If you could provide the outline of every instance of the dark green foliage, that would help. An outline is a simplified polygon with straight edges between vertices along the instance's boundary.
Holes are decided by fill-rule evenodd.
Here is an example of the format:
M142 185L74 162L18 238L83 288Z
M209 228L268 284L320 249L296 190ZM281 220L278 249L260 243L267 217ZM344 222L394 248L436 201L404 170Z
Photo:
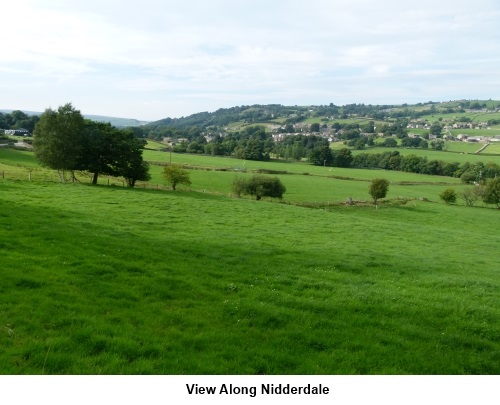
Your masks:
M129 187L134 187L137 180L138 181L147 181L150 179L149 168L148 164L143 159L142 155L145 142L144 140L138 138L134 138L131 132L129 138L122 138L118 148L118 153L119 153L115 168L118 175L124 177Z
M255 175L248 179L245 179L237 177L232 184L232 190L238 197L242 194L255 196L256 200L259 200L263 197L277 198L281 199L287 188L283 185L278 177L271 177L263 175Z
M397 143L396 139L389 137L390 138L385 138L382 144L382 146L387 147L397 147Z
M404 137L401 142L401 146L408 148L420 148L427 149L428 147L428 142L423 139L419 137L409 138L411 137Z
M28 115L20 110L16 110L8 114L0 113L0 129L25 129L32 133L36 124L39 120L39 117L35 115Z
M440 197L445 203L450 204L455 203L457 198L457 195L454 189L452 188L448 188L439 194Z
M434 150L443 150L445 145L444 141L440 139L437 139L430 142L431 148Z
M35 151L35 156L41 165L57 170L66 171L70 171L77 170L82 157L84 126L84 120L79 110L77 110L69 103L57 109L57 111L48 108L42 115L34 130L34 140L33 144Z
M431 125L430 130L430 134L437 135L435 136L441 137L444 124L441 123L437 121L436 121Z
M377 204L378 199L385 198L387 194L389 187L389 181L385 179L378 178L374 178L376 179L373 179L370 185L369 192L372 198L373 198L374 204Z
M321 154L321 148L329 145L328 141L321 137L314 135L309 136L303 135L290 135L275 144L273 152L278 156L287 159L301 160L301 159L306 157L311 158L311 153L313 149L317 149L312 155ZM321 161L323 166L323 159L320 157L313 157L313 160Z
M346 148L342 148L342 149L335 151L332 152L333 163L332 165L336 167L350 167L352 163L353 159L352 153L350 149Z
M310 128L310 132L319 132L320 130L320 124L318 123L315 123L311 124Z
M489 179L485 182L484 191L483 201L488 204L495 204L500 209L500 177L496 177L498 178Z
M48 108L42 115L34 131L34 145L36 159L44 166L61 171L67 170L72 172L76 170L87 171L93 174L93 184L97 184L99 173L124 177L129 187L134 187L137 180L150 180L148 165L143 161L142 154L146 141L135 137L133 129L120 130L107 123L99 123L91 121L84 121L82 114L69 103L54 111Z
M108 123L97 122L86 120L84 134L82 141L82 152L78 166L78 170L84 170L93 174L92 184L97 184L99 174L104 174L114 176L120 175L115 166L117 160L116 158L117 148L122 132Z
M457 162L447 162L439 160L429 160L424 155L423 157L412 154L403 156L397 151L375 154L361 153L356 155L352 160L351 167L364 168L378 168L387 170L406 171L404 172L434 175L456 177L461 178L464 183L471 183L489 178L493 178L500 175L500 166L493 162L484 163L478 162L472 164L467 162L461 164Z
M317 146L309 152L309 160L313 165L322 166L327 166L325 165L331 166L333 162L333 155L332 151L328 145L323 144Z

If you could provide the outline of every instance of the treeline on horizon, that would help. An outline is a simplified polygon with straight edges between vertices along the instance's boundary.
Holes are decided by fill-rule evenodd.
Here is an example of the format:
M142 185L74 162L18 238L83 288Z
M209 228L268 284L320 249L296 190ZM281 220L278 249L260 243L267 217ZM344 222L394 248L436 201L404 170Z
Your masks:
M301 122L310 117L331 117L335 116L341 119L346 119L353 115L361 116L369 119L382 120L402 118L417 119L423 116L436 113L445 114L464 113L468 110L480 110L484 108L500 108L500 103L493 101L478 101L463 100L450 103L429 102L425 103L393 105L350 104L339 106L333 104L314 106L284 106L279 104L259 105L246 105L219 109L214 112L202 112L179 118L167 118L153 122L141 127L146 137L157 139L171 136L174 132L177 136L188 137L191 128L197 127L203 130L211 129L216 130L235 122L243 122L247 124L258 123L268 123L279 118L284 119L285 124L293 124ZM441 103L443 107L437 108Z
M40 118L39 116L35 115L29 115L20 110L16 110L9 113L0 113L0 130L19 129L25 129L29 131L29 133L33 133L35 127Z

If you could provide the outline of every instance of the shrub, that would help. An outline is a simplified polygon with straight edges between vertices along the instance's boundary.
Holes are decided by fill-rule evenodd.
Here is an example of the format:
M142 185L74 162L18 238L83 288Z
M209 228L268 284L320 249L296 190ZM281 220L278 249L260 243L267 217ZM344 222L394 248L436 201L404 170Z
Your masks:
M177 184L192 185L189 176L189 172L185 170L180 166L175 164L173 164L165 167L163 171L163 176L167 183L171 184L173 190L177 190L176 189Z
M457 196L455 190L451 188L448 188L439 194L440 198L447 204L455 203L457 198Z
M248 179L237 178L233 181L232 188L233 192L238 196L242 194L251 195L256 197L256 200L260 200L263 197L269 197L281 199L286 190L286 188L277 177L271 177L260 175L255 175Z
M483 186L479 185L474 187L464 189L460 194L460 197L464 200L466 205L469 206L474 206L475 203L483 197L484 191Z
M489 179L486 182L484 189L483 201L488 204L495 204L500 209L500 177L497 178Z
M246 187L247 185L247 180L238 176L234 178L231 189L238 198L243 194L245 194Z

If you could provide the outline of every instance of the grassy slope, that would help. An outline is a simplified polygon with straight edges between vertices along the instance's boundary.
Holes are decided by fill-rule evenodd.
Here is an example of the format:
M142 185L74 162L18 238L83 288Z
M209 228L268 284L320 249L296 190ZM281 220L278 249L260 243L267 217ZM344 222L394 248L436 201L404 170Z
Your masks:
M346 207L325 211L197 193L170 192L21 181L0 180L0 238L2 283L0 287L0 347L0 373L150 373L311 374L348 373L499 373L498 289L496 248L500 239L490 228L497 221L498 211L420 202L389 208ZM327 201L367 195L367 180L380 174L394 182L417 178L430 182L415 187L391 184L389 196L431 196L434 201L444 186L431 184L444 178L390 172L338 169L357 182L320 177L331 171L327 168L281 163L246 162L250 168L269 167L300 172L305 168L318 176L282 175L289 190L285 196L290 201ZM0 167L23 178L30 166L36 176L51 172L37 168L30 153L0 149ZM192 171L193 186L226 193L234 172ZM174 159L205 165L210 158L173 154ZM215 166L242 164L236 160L214 159ZM153 167L153 181L159 181L161 167Z
M498 256L493 254L500 241L489 225L497 221L498 211L420 202L401 208L340 208L328 211L200 194L47 183L42 184L2 181L0 202L2 263L0 343L0 373L58 373L269 374L394 373L500 373Z

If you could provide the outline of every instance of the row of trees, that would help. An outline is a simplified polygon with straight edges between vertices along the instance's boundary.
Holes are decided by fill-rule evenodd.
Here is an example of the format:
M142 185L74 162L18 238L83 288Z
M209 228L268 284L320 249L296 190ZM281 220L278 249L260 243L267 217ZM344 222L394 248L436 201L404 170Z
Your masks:
M363 168L374 168L423 174L448 176L461 178L463 182L468 183L477 182L489 178L500 177L500 166L494 162L482 163L484 162L469 163L447 162L440 160L429 160L425 157L410 155L403 156L397 151L392 151L376 154L361 153L353 157L351 163L350 167Z
M73 180L75 171L86 171L92 174L92 183L96 184L100 174L123 177L129 187L133 187L137 180L146 180L150 178L148 165L143 161L142 154L146 141L135 137L132 130L115 128L110 123L100 123L84 119L80 112L69 103L54 110L47 108L34 128L33 141L35 156L41 165L58 171L63 182L65 178L65 172L70 172Z
M35 115L29 115L19 110L15 110L8 114L0 113L0 129L25 129L32 133L36 124L39 120L39 117Z

